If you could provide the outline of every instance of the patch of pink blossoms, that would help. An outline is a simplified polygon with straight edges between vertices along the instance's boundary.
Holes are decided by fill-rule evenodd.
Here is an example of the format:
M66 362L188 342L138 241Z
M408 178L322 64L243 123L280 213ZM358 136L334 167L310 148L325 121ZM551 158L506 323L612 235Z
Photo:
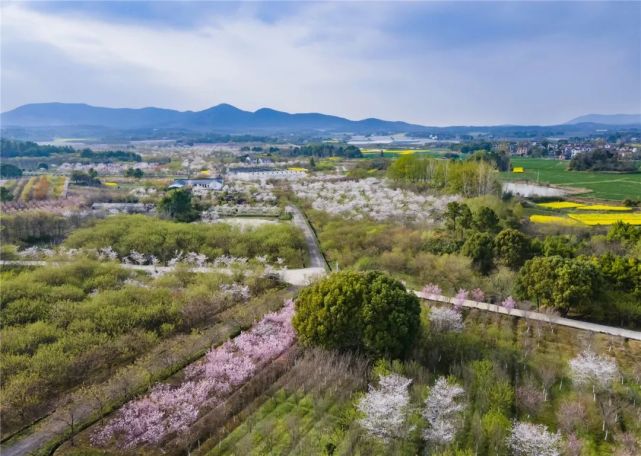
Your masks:
M130 402L120 409L116 417L93 434L91 440L94 445L102 446L107 444L115 437L120 447L131 448L144 444L157 444L171 433L185 430L198 418L200 408L207 406L214 406L220 403L232 392L251 378L262 366L276 358L292 345L295 339L295 333L291 323L294 310L293 301L289 300L281 310L267 315L250 329L222 345L209 351L201 361L187 368L185 381L177 387L161 384L155 387L144 397Z

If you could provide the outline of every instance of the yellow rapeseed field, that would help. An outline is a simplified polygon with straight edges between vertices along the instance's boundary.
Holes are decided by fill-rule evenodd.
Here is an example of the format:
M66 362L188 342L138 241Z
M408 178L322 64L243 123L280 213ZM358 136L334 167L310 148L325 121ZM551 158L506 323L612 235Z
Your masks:
M546 208L555 209L565 209L581 207L583 205L580 203L565 201L555 201L557 202L539 203L537 204L538 206Z
M620 211L622 212L631 211L632 209L628 207L597 204L593 205L580 205L575 208L582 210L588 210L609 211Z
M592 213L580 213L575 214L569 214L570 218L587 225L611 225L619 221L633 225L641 225L641 213L625 214L614 214Z
M512 171L514 172L512 173L524 173L524 167L514 167Z
M296 167L291 167L287 168L289 171L302 172L307 172L307 170L306 168Z
M608 211L616 211L625 212L633 210L628 207L611 205L599 204L593 204L593 205L574 202L568 201L555 201L557 202L540 203L536 204L540 207L551 209L576 209L585 210Z
M104 185L110 187L117 187L118 185L118 183L114 182L105 182Z
M530 216L530 221L534 223L549 224L555 224L571 226L576 226L582 224L575 220L566 217L560 216L556 216L540 215L536 214Z

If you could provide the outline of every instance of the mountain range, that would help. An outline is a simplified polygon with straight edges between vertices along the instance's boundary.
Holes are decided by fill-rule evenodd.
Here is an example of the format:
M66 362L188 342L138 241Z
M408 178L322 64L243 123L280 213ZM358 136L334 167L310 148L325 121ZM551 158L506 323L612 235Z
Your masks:
M566 124L593 123L607 125L626 125L641 124L641 114L614 114L610 115L596 114L590 114L581 116L571 120Z
M227 131L303 131L308 130L358 132L371 132L376 131L399 132L420 131L426 127L402 122L387 121L371 118L355 121L336 116L314 113L304 113L292 114L268 108L263 108L253 112L242 110L228 104L222 104L200 111L179 111L152 107L139 109L94 107L86 104L43 103L24 105L2 114L0 118L3 126L19 127L42 127L87 126L121 129L164 128L178 128L198 130Z
M340 132L364 134L369 133L416 133L447 132L461 134L472 132L495 132L508 133L525 129L536 132L547 131L558 126L522 126L513 125L482 127L429 127L397 121L389 121L373 118L355 121L340 117L317 113L299 113L293 114L268 108L263 108L253 112L240 109L228 104L222 104L200 111L181 111L151 107L138 109L97 107L85 104L59 103L39 103L24 105L1 114L0 121L3 128L51 128L55 129L84 128L94 128L131 131L144 129L151 130L172 130L204 131L222 133L288 133L317 132L321 133ZM608 115L591 114L573 119L558 127L575 132L579 130L594 130L602 125L641 126L641 114L624 114Z

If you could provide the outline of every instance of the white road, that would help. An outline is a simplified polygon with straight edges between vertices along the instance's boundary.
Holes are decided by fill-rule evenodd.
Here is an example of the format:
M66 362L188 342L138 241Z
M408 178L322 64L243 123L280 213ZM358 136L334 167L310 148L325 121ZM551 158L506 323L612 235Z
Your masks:
M573 328L594 332L607 334L641 341L641 332L626 329L617 327L603 325L560 317L537 312L528 311L519 309L507 309L501 306L493 304L468 300L463 300L460 305L463 307L473 308L498 313L506 315L540 321ZM455 304L456 299L451 297L441 295L427 294L417 291L414 293L419 297L426 300L450 304Z

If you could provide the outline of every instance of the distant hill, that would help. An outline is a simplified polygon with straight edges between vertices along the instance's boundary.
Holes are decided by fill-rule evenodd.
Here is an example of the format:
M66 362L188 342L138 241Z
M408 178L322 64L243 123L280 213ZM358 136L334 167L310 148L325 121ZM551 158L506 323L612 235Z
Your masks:
M641 114L613 114L609 115L599 114L589 114L578 117L567 122L567 124L592 123L608 125L624 125L641 124Z
M228 104L221 104L202 111L180 111L150 107L141 109L96 107L85 104L44 103L24 105L0 115L3 127L53 127L86 126L119 129L166 128L174 128L228 132L243 131L279 132L294 131L339 131L360 133L424 131L425 127L402 122L394 122L371 118L357 121L318 113L308 113L292 114L267 108L263 108L253 112L242 110Z

